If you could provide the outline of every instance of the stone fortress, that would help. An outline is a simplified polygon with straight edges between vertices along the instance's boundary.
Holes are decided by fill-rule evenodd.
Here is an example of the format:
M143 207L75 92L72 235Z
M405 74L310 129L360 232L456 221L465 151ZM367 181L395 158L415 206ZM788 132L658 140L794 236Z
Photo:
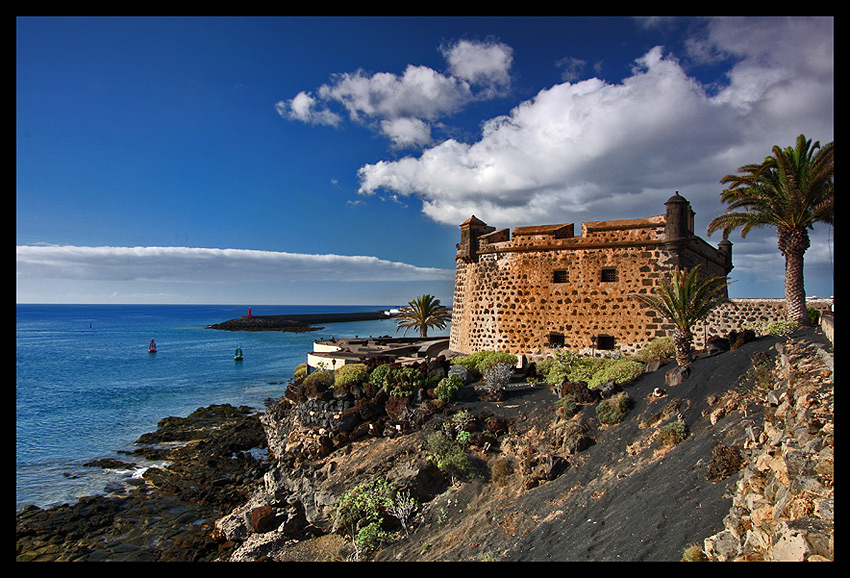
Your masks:
M677 192L665 202L665 214L646 218L583 223L580 236L575 235L573 224L535 226L496 230L474 216L461 224L461 242L457 245L456 276L450 339L450 350L465 354L486 350L506 351L518 355L542 353L553 346L586 353L620 352L634 353L654 338L669 335L671 327L663 317L629 296L634 293L652 293L673 268L688 269L700 264L703 275L727 276L732 269L732 243L724 238L716 248L694 234L694 213L689 202ZM700 347L708 335L721 335L730 312L737 330L745 323L763 323L783 319L784 299L732 300L706 325L695 332L695 347ZM817 305L828 310L831 299Z

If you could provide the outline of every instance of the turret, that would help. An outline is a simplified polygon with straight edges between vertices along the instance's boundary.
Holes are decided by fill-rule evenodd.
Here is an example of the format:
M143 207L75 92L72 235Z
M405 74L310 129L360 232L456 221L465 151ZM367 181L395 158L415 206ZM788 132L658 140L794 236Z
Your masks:
M730 273L733 268L732 259L732 243L728 240L728 236L724 233L723 240L718 243L718 250L724 257L724 264L726 271L726 276Z
M694 212L691 207L689 202L677 192L665 202L666 210L666 218L665 235L668 242L691 237L694 232Z
M461 231L461 240L457 247L457 259L460 259L472 262L477 262L478 240L480 236L495 231L495 228L488 225L473 215L466 221L460 225Z

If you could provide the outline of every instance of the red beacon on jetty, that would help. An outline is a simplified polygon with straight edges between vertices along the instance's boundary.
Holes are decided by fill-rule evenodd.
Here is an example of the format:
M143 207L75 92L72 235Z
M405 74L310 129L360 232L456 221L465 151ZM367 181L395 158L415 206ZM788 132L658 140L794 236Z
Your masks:
M157 352L156 345L154 339L151 339L151 340L148 351L150 353L155 353Z

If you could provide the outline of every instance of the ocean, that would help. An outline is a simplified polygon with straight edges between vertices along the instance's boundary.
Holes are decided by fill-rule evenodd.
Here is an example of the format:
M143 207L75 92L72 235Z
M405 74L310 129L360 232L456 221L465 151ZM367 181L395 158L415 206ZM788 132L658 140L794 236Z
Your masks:
M106 493L107 486L122 484L153 464L118 452L132 449L140 434L156 430L157 422L167 416L185 416L200 407L216 404L247 405L263 411L266 399L281 397L296 366L304 362L314 340L335 337L399 335L394 319L326 324L322 330L303 333L217 331L206 326L248 314L248 306L158 305L49 305L17 304L16 313L16 510L30 504L44 507L73 502L82 496ZM352 312L382 310L397 306L253 306L253 315ZM103 457L138 463L134 470L103 470L82 464ZM234 361L236 347L242 348L244 360ZM147 353L151 339L156 341L157 353Z

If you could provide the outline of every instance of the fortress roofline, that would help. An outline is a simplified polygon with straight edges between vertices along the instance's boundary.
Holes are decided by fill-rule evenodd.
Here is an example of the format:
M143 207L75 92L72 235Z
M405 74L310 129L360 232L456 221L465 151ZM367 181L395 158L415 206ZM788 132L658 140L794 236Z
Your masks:
M465 221L460 225L461 227L471 225L486 225L486 223L479 219L474 215L473 214L470 218Z
M513 237L522 237L538 235L550 235L556 238L568 238L574 236L575 225L571 223L527 226L516 227L512 230L507 228L497 230L473 215L459 226L468 230L469 228L486 229L488 233L482 233L481 238L497 235L507 238L512 234ZM620 229L624 230L638 228L664 226L666 221L666 215L662 214L646 218L592 221L583 222L581 229L583 235L591 231L615 230Z
M568 228L572 230L573 224L557 224L553 225L528 226L524 227L516 227L513 232L514 235L523 235L546 234L556 233Z

